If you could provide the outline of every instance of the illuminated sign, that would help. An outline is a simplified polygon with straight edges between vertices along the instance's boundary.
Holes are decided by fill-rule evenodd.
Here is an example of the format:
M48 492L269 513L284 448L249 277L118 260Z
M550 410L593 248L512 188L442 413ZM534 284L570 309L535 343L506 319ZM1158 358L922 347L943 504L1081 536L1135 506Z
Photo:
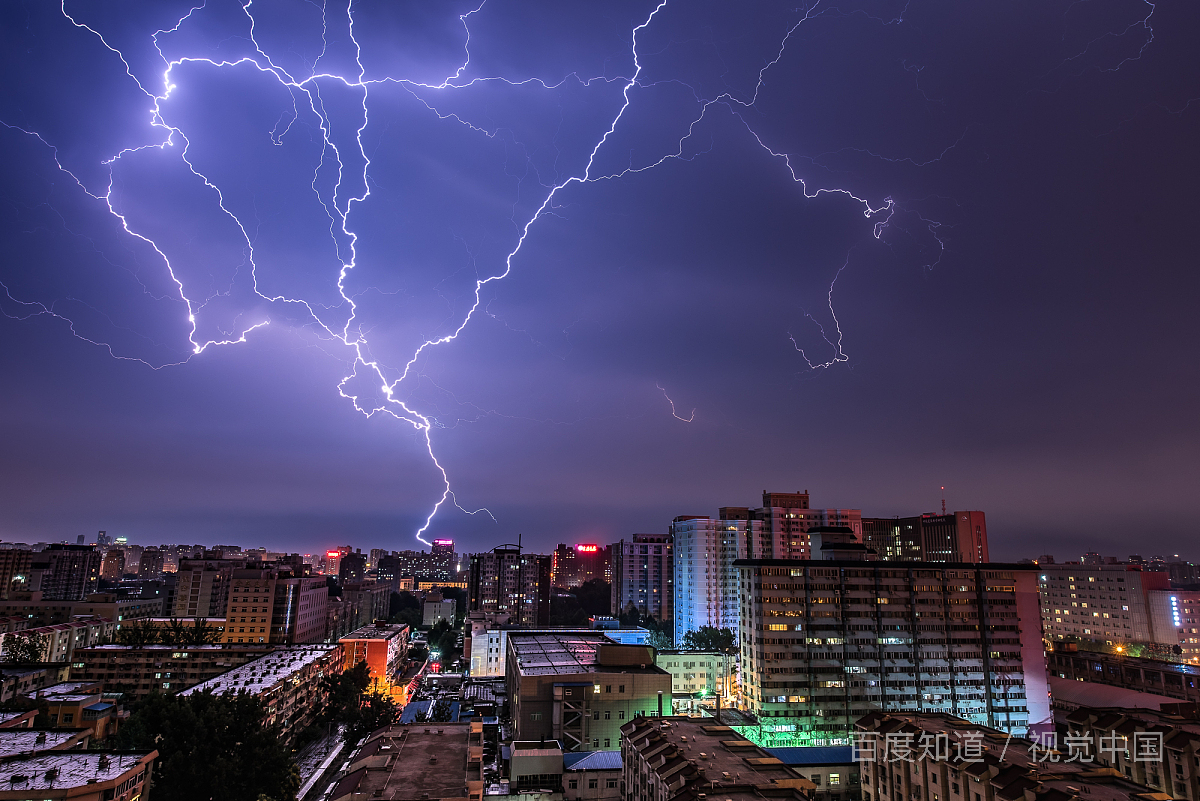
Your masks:
M455 542L451 539L435 539L433 542L434 545L443 546L452 546Z
M327 557L331 558L335 558L341 555L338 551L328 551L327 553Z
M597 545L591 544L580 544L576 546L577 551L586 553L590 553L597 552L599 549Z

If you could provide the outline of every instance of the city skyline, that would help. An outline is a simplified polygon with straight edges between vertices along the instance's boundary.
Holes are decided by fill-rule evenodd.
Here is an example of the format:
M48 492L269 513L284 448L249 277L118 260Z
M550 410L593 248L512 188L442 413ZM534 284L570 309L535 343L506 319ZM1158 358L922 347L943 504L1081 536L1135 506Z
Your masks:
M442 4L421 14L374 3L281 16L269 8L165 3L120 8L41 4L4 18L8 83L1 94L0 233L0 540L67 540L104 529L140 542L243 542L310 551L346 542L401 551L445 535L476 551L522 535L543 554L560 541L610 543L773 490L808 489L819 506L901 518L949 507L987 511L994 560L1058 553L1178 553L1193 539L1200 430L1192 300L1197 292L1188 192L1200 167L1195 42L1200 16L1187 5L1045 3L994 10L896 2L740 9L636 1L585 7Z

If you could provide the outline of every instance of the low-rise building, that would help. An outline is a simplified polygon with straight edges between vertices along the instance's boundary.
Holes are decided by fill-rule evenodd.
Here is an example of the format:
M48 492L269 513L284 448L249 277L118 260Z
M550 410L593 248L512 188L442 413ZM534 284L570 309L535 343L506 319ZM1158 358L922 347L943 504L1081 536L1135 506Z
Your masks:
M36 696L47 704L47 713L51 727L60 729L91 728L96 739L103 739L111 733L116 724L118 710L114 702L104 699L102 684L98 682L64 682L39 690Z
M673 799L710 797L720 799L782 798L807 801L815 788L813 783L772 755L741 737L730 727L715 724L714 720L682 717L639 717L622 726L622 796L629 801L669 801Z
M5 636L7 649L10 637L37 636L42 640L42 651L38 662L70 662L76 649L111 641L115 637L116 626L110 619L94 617L81 617L68 622L33 628Z
M1149 710L1140 709L1080 707L1066 715L1066 735L1079 751L1086 742L1088 752L1099 766L1112 768L1130 779L1176 799L1195 801L1200 797L1200 722Z
M23 801L30 799L58 799L69 798L73 801L132 801L149 799L150 779L158 751L143 752L51 751L29 756L14 757L5 761L1 769L7 776L7 781L0 783L0 800Z
M563 755L563 789L565 801L616 801L621 798L620 782L622 774L622 759L620 751L607 751L574 752Z
M370 671L373 691L404 695L405 686L400 680L407 662L409 626L401 624L378 623L361 628L339 639L343 670L348 670L364 660ZM403 704L407 699L397 699Z
M517 631L508 631L506 681L515 740L557 739L564 751L619 750L621 725L639 715L658 715L670 713L671 675L655 665L652 647L619 645L597 631Z
M657 664L672 675L673 711L677 713L696 711L702 706L712 706L714 697L731 698L734 690L735 656L717 651L707 652L701 651L664 650L657 653Z
M459 724L445 723L388 726L372 734L350 758L347 774L338 781L328 797L329 801L357 801L361 799L383 798L393 801L416 801L420 799L463 799L481 801L483 794L484 727L481 722Z
M1077 681L1110 685L1200 704L1200 667L1186 664L1170 663L1157 660L1091 652L1056 651L1045 654L1050 675Z
M221 694L249 693L259 698L264 708L266 726L278 725L284 742L290 743L297 734L310 724L325 700L321 678L342 673L342 658L338 646L323 644L281 646L268 655L182 691L180 695L202 692Z
M92 728L63 729L50 731L44 730L33 730L29 728L0 729L0 760L21 755L30 755L47 751L85 751L92 735Z
M107 692L119 691L138 698L156 692L171 694L203 682L269 653L276 647L269 645L220 646L215 644L187 646L163 645L127 646L111 644L75 650L69 675L74 680L103 682Z
M815 787L810 793L814 801L858 801L861 797L861 787L859 771L852 746L814 746L810 747L779 747L763 749L811 781Z
M33 696L41 689L67 680L69 676L70 664L65 662L59 663L26 664L16 665L0 665L0 703L20 696Z
M38 712L37 708L30 708L32 709L19 710L0 711L0 729L32 729Z
M898 799L953 801L1065 801L1094 799L1098 801L1167 801L1171 797L1139 783L1096 760L1096 754L1079 741L1056 748L1052 732L1040 733L1036 739L1024 739L943 713L931 714L890 714L875 711L857 722L856 747L863 784L863 801L891 801Z
M422 625L431 627L442 621L447 621L453 626L456 612L456 600L451 598L444 598L440 593L430 592L427 596L423 606L423 614Z

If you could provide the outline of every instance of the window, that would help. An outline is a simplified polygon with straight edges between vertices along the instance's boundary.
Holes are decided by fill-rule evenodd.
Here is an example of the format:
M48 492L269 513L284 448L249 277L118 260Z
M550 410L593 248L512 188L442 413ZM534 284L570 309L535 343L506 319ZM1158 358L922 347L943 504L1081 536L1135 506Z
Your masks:
M599 748L599 739L595 737L592 741L593 748ZM978 801L978 799L975 800Z
M530 713L530 721L542 720L542 713L538 712Z
M607 719L605 720L611 719L611 711L607 709L604 713L604 719Z
M578 789L578 779L570 779L568 783L569 789Z
M611 694L612 692L612 685L606 685L605 688L605 693L607 693Z
M593 720L597 720L597 722L600 718L600 712L598 711L594 711L593 714Z
M590 778L588 782L588 789L598 789L598 778Z
M610 744L610 738L604 738L604 747L607 748L611 747Z
M624 692L625 694L625 685L619 685L619 693L623 694Z
M832 786L840 785L840 774L834 773L830 773L828 780L829 785Z
M625 718L625 711L623 710L619 710L618 713L618 719L620 720L624 720Z
M612 789L617 787L617 780L611 778L606 780L606 789Z

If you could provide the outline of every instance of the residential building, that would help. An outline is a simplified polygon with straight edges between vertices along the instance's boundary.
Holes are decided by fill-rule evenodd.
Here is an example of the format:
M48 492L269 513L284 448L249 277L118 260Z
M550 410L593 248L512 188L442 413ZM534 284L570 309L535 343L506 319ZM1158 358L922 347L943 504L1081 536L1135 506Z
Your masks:
M1178 646L1183 660L1193 664L1200 664L1200 589L1185 590L1179 589L1151 590L1147 593L1147 603L1150 615L1150 627L1156 642Z
M229 602L229 592L234 570L245 568L247 563L245 559L226 559L218 557L215 552L208 552L198 557L180 559L176 577L176 587L173 613L174 617L225 617Z
M398 695L402 693L404 687L400 680L407 662L409 631L408 625L377 623L357 630L339 639L343 670L349 670L364 660L367 664L370 672L373 690ZM399 703L406 703L407 698L400 698Z
M464 656L469 658L470 674L473 678L488 677L504 678L505 673L505 657L507 646L506 630L511 627L509 623L510 616L506 613L467 612L465 624L464 645Z
M158 751L90 751L80 752L72 750L42 752L14 757L5 761L4 768L9 780L0 785L0 800L25 801L30 798L45 799L69 798L73 801L133 801L150 798L150 780Z
M957 511L949 514L929 513L917 516L901 518L862 518L861 542L875 551L881 561L961 562L980 563L989 561L985 513L981 511Z
M328 801L355 801L378 798L394 801L417 801L421 799L463 799L467 801L481 801L484 793L483 771L485 727L479 722L465 723L439 723L426 726L393 725L372 733L349 759L346 773L327 796Z
M103 682L105 691L122 693L139 699L153 692L171 694L208 680L261 657L274 650L274 646L265 644L235 646L207 645L154 645L131 646L108 644L76 649L70 664L70 680Z
M101 556L95 545L51 544L43 551L34 554L30 564L30 581L26 583L29 590L42 592L42 597L48 600L80 600L95 592L98 584L101 562Z
M739 560L741 687L745 706L763 725L744 734L764 745L847 745L856 719L874 710L895 712L952 711L975 724L992 726L1019 735L1050 725L1045 658L1037 621L1038 575L1035 565L947 563L907 563L843 560Z
M18 633L6 636L5 645L6 651L9 644L8 636L37 636L42 638L42 653L39 662L70 662L76 649L88 647L110 641L115 637L116 626L111 620L97 617L80 617L69 622L27 629Z
M1085 801L1092 798L1107 801L1166 801L1169 797L1097 763L1094 751L1085 755L1079 746L1054 748L1051 736L1034 740L1015 738L1004 732L945 714L889 714L875 711L858 722L856 743L863 786L863 801L887 801L891 799L943 799L947 801Z
M589 543L572 545L559 544L552 555L551 581L554 587L565 588L573 588L593 579L599 579L612 583L612 546Z
M95 682L74 682L68 681L40 689L36 697L46 703L49 724L52 728L67 729L90 728L96 740L102 740L115 730L118 710L115 703L105 700L101 683Z
M360 582L365 578L367 562L367 557L362 554L360 549L346 554L341 557L337 573L340 583L345 584L352 582Z
M307 575L304 566L274 567L275 563L251 563L254 565L231 570L222 643L253 643L298 644L318 642L324 640L328 589L325 577Z
M762 749L796 771L813 783L814 788L807 793L813 801L861 801L862 796L859 767L852 746L815 746L811 747L777 747Z
M388 616L391 590L388 585L372 580L345 583L342 588L342 597L350 604L353 616L351 628L358 628L369 624L377 620L386 620Z
M63 729L50 731L42 730L35 731L28 728L5 728L0 725L0 762L15 756L34 754L40 752L67 751L85 751L93 731L89 728Z
M669 673L655 665L652 647L621 645L594 631L579 632L549 631L507 631L506 682L515 739L527 740L553 739L562 744L564 751L607 750L620 748L620 725L638 715L661 714L670 711L671 681Z
M445 599L440 593L430 592L426 597L423 606L423 614L422 625L431 627L442 621L447 621L453 626L456 612L456 601L452 599Z
M723 703L732 703L736 681L736 662L734 656L717 651L697 651L663 650L658 652L656 664L672 675L673 713L678 714L697 711L703 706L713 706L717 694L726 699Z
M80 616L91 616L105 618L119 625L127 620L160 617L164 615L164 601L163 597L135 598L106 593L93 594L80 601L45 600L40 593L13 593L8 601L0 601L0 615L21 617L28 620L30 626L41 626L67 623Z
M22 591L26 589L29 577L33 554L31 550L19 548L0 548L0 597L8 597L8 593Z
M1150 593L1155 590L1169 590L1168 573L1146 571L1133 564L1091 564L1068 563L1040 566L1041 619L1046 641L1085 641L1105 645L1157 642L1172 645L1179 641L1173 626L1167 631L1154 631L1150 609Z
M1112 768L1131 780L1172 798L1193 801L1200 799L1200 723L1173 715L1142 709L1080 707L1066 715L1066 737L1072 738L1076 748L1087 742L1088 752L1100 767Z
M814 785L800 773L766 751L741 738L733 728L719 724L711 718L665 717L639 717L621 726L622 785L625 798L631 801L667 801L705 797L735 801L769 798L809 801Z
M644 617L652 617L660 621L674 621L674 559L671 535L635 534L631 541L622 540L612 545L613 573L611 613L615 616L635 610Z
M69 676L70 664L63 662L58 663L10 664L0 664L0 702L8 701L19 696L33 696L41 689L67 680ZM7 726L8 722L0 723L0 728Z
M288 575L282 573L276 578L273 597L271 641L278 644L300 644L321 642L324 636L328 598L328 586L324 577L310 575L301 569Z
M123 550L118 548L112 548L103 556L100 577L108 581L116 582L120 580L124 574L126 558Z
M376 578L380 583L388 586L392 592L399 592L402 588L400 584L403 577L402 572L403 567L401 558L391 554L382 554L375 564L376 568ZM410 576L409 581L414 581Z
M468 588L469 610L509 614L513 623L527 628L549 625L551 583L550 578L551 560L549 556L522 553L519 547L502 546L485 553L472 554L470 558L470 575Z
M138 574L139 578L154 580L161 578L164 571L164 553L157 548L151 547L143 550L138 565Z
M739 608L737 592L737 574L733 567L734 561L747 556L747 543L761 537L762 524L760 520L684 516L675 518L671 526L674 555L674 633L676 647L681 645L686 634L706 626L736 630L739 624Z
M0 730L9 729L32 729L38 712L36 708L21 711L14 710L6 711L0 711Z
M311 724L325 700L326 695L321 679L342 673L341 651L338 646L326 644L282 646L261 658L181 691L180 695L211 691L216 694L247 692L261 699L265 713L264 725L279 725L283 741L289 745L298 733Z
M1131 657L1120 654L1108 654L1093 652L1063 651L1057 650L1046 655L1047 665L1051 675L1079 682L1102 684L1174 699L1200 705L1200 669L1193 665L1170 663L1152 659Z

